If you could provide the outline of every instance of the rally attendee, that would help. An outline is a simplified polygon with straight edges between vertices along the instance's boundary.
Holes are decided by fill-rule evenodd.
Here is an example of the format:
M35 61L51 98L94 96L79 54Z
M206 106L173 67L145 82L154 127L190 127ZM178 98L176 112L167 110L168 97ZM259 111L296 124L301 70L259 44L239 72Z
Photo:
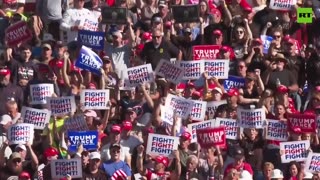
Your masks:
M274 169L274 165L273 164L269 162L265 162L263 166L263 178L266 180L271 180L272 174Z
M188 168L187 165L187 160L191 153L189 150L189 146L191 143L191 134L188 132L183 132L180 136L180 142L178 152L179 150L179 157L181 165L181 174L186 174Z
M60 1L55 1L53 4L53 1L47 1L41 2L43 1L36 1L36 9L37 15L41 18L43 26L44 26L44 31L53 35L54 39L59 40L60 40L60 28L59 30L60 23L62 19L62 10L64 4L63 0L58 0Z
M167 157L161 156L156 156L154 159L155 163L153 167L153 171L150 171L152 170L146 168L143 163L144 157L143 153L145 149L142 145L138 147L138 155L136 165L137 163L137 168L139 173L144 176L147 180L151 180L156 178L167 179L179 179L181 174L181 167L180 162L179 151L174 151L174 159L175 163L174 171L168 172L170 171L166 171L166 167L167 168L169 164L169 160Z
M246 107L250 107L250 105L254 105L257 106L260 96L264 90L264 86L262 81L259 75L251 73L248 73L245 79L245 83L243 88L239 89L239 102L242 106Z
M261 179L263 175L262 169L263 157L263 150L265 142L262 138L261 134L259 134L259 130L254 128L250 129L246 128L242 131L244 131L244 138L240 137L240 146L244 149L245 159L247 163L251 166L254 172L254 178L257 179Z
M121 148L120 144L116 143L114 143L109 146L110 157L112 157L107 161L105 161L102 165L104 171L106 172L108 180L109 179L121 179L119 178L126 179L131 179L131 170L129 165L125 162L121 160L120 159L120 152Z
M49 66L45 64L39 63L38 65L37 63L37 68L36 68L38 73L36 78L28 82L28 84L25 93L24 99L26 103L27 104L29 105L31 101L30 102L31 98L30 93L31 93L30 86L32 85L45 83L52 84L54 88L54 90L53 94L47 96L51 97L54 95L58 96L59 98L60 94L60 91L56 80L57 80L55 75L52 70ZM42 107L41 105L37 105L33 107Z
M171 28L171 33L170 38L172 43L179 48L182 52L182 59L185 60L192 60L193 58L193 53L192 48L193 46L201 44L202 34L203 36L204 30L203 21L204 20L200 19L200 33L196 38L195 40L192 40L192 33L191 28L185 28L183 32L183 36L177 36L176 32L174 28L174 23L172 23Z
M130 121L123 121L122 126L121 138L120 143L122 146L127 147L130 149L130 153L132 153L135 147L136 147L142 143L137 136L136 136L131 133L133 126L132 122Z
M209 148L208 149L204 149L203 154L204 154L202 158L200 156L199 160L198 173L203 177L204 177L208 176L212 178L219 179L223 173L222 171L223 163L223 159L219 146L215 147Z
M45 165L42 171L43 173L43 177L45 177L52 178L51 173L51 161L54 160L58 159L58 155L59 153L56 148L51 147L47 147L49 148L45 149L44 154L43 153L45 160Z
M301 166L298 162L294 161L291 161L288 165L287 171L284 174L285 178L288 179L302 179L303 177L303 173L301 167Z
M160 61L160 59L164 59L169 60L172 58L176 58L177 60L181 60L182 58L182 54L180 50L175 46L169 42L166 41L163 36L162 32L158 29L154 29L152 33L152 42L150 42L146 43L140 56L148 65L149 62L154 70Z
M8 161L5 165L6 166L1 165L2 167L0 173L0 179L4 179L5 180L10 179L16 177L18 177L23 170L22 161L22 159L20 153L15 152L10 155L10 159Z
M30 143L28 142L25 144L27 145L19 144L15 147L15 152L16 152L20 153L22 162L23 169L30 174L31 174L36 170L37 170L39 162L38 163L38 159L32 148ZM27 160L27 152L30 155L31 159L32 160Z
M253 175L253 171L251 165L245 162L244 163L245 157L244 150L242 148L238 147L236 149L235 147L234 156L235 162L228 165L225 170L224 174L225 176L229 173L231 169L235 169L239 172L243 171L241 170L245 170L247 171L252 175Z
M277 67L275 71L269 70L268 70L262 75L264 83L266 84L266 88L275 89L280 85L282 85L287 86L291 93L292 92L296 92L298 91L298 87L297 80L289 70L285 69L285 65L287 64L287 60L283 54L278 53L273 59L273 62L276 63Z
M101 161L101 156L99 152L91 152L89 155L89 165L83 171L83 175L82 179L84 180L91 179L101 180L107 177L106 173L102 170L100 169Z
M12 73L13 83L17 85L18 85L24 89L25 89L29 81L33 79L36 75L36 68L34 63L31 58L32 54L32 50L31 46L27 45L23 45L19 47L19 52L20 56L18 60L19 63L12 67Z
M60 25L60 29L67 32L67 42L69 42L77 40L78 32L80 30L84 29L85 20L88 19L86 20L92 21L94 18L93 13L84 7L84 4L85 0L74 0L74 8L68 9L63 15L62 21Z
M2 115L6 113L6 108L4 105L9 100L10 100L14 99L17 103L20 110L24 102L24 94L22 89L20 88L22 87L17 86L10 82L11 72L7 67L4 67L0 68L0 91L1 95L0 98L0 102L4 106L0 106L0 115Z
M53 58L53 52L52 45L48 43L44 43L43 45L42 43L41 49L42 47L41 54L41 55L38 61L44 64L45 64L49 65L49 63Z
M120 30L115 30L112 34L112 44L108 43L105 47L105 51L107 55L111 58L112 67L114 71L118 76L120 79L124 79L123 74L124 74L126 69L130 67L130 63L131 49L133 47L134 39L135 41L135 36L134 32L132 28L132 23L129 19L127 23L128 29L126 32L121 32ZM123 33L125 33L128 37L129 42L125 44L123 41Z
M121 126L119 125L112 125L110 133L108 137L109 138L109 142L101 147L101 151L100 149L101 154L101 158L103 162L104 162L111 159L110 146L115 143L120 143L121 137ZM131 162L131 157L130 152L129 154L130 149L126 147L119 145L121 146L119 156L120 160L127 162L129 165Z

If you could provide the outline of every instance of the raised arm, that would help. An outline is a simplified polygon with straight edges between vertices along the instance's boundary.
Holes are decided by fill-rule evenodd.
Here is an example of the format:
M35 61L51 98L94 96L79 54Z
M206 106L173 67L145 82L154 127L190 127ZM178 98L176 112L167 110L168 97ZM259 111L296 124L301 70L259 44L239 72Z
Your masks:
M62 74L64 82L65 85L69 88L71 88L70 82L69 78L67 74L67 66L69 62L69 55L66 51L64 54L64 61L62 70Z
M37 156L34 152L30 143L28 141L26 144L27 149L30 154L31 157L32 167L33 170L37 170L39 163Z
M147 91L144 84L140 86L145 98L146 98L147 103L149 107L149 108L154 109L154 103L151 97Z

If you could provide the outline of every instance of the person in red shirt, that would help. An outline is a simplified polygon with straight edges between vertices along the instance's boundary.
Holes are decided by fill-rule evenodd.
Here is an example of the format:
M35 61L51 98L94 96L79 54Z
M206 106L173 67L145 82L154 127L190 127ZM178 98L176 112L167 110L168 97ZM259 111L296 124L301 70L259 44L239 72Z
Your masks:
M234 157L234 162L228 165L227 166L224 173L224 176L227 176L231 169L235 169L239 172L241 173L244 170L248 171L251 175L253 175L253 171L251 165L243 161L245 160L244 151L241 147L237 147L236 146L234 154L235 153L233 157Z
M287 111L287 113L299 113L295 107L293 99L289 97L289 90L286 86L282 85L279 85L276 90L275 98L276 102L277 103L284 104Z

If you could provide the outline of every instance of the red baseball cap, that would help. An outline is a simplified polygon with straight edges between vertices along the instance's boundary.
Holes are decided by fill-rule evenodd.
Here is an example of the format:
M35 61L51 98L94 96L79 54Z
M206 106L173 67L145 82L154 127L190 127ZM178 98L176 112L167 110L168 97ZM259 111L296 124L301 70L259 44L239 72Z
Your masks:
M290 37L291 38L285 39L285 42L288 44L294 45L296 41L296 40Z
M187 82L187 87L191 88L195 88L195 84L193 82L189 82L188 84Z
M161 163L166 167L168 167L169 161L167 157L161 156L157 156L154 160L156 161L154 162Z
M220 49L220 51L229 52L230 50L231 49L227 46L222 46Z
M222 34L221 30L217 29L213 31L213 35L222 36L223 32Z
M142 35L142 39L145 40L151 40L152 38L152 34L148 32L144 32Z
M5 76L11 74L11 71L7 68L2 68L4 69L0 69L0 74L1 76Z
M123 130L129 131L132 130L132 125L131 121L127 120L125 121L123 121L122 124Z
M252 12L252 8L248 5L246 6L244 6L243 9L246 13L247 12L251 13Z
M191 140L191 134L190 133L185 131L185 132L182 133L180 137L184 139L185 140Z
M89 89L96 89L96 85L93 83L89 83L88 86Z
M54 148L52 147L47 148L44 152L44 155L46 158L51 157L58 155L58 151Z
M212 8L211 10L211 14L216 15L222 16L221 15L221 14L220 10L216 8Z
M199 91L195 91L192 93L192 97L196 98L200 98L201 97L201 93Z
M257 39L254 39L251 41L257 43L261 45L263 44L263 41L259 38L255 38Z
M30 179L31 178L29 173L25 171L21 172L21 174L19 176L19 178L25 178Z
M277 92L280 93L288 93L289 89L285 86L283 85L281 85L277 87Z
M114 133L121 133L121 127L118 125L113 125L111 128L111 132Z
M231 88L226 94L226 95L231 97L234 96L239 96L239 92L238 89L234 88Z

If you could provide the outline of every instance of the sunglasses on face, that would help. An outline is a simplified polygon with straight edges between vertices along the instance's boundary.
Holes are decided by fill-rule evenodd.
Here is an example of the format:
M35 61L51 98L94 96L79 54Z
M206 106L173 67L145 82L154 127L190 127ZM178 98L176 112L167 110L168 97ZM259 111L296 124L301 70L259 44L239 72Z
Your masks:
M158 39L162 36L152 36L153 39Z
M279 39L277 38L281 38L281 36L279 35L275 35L272 37Z
M241 34L245 33L243 32L245 31L236 31L236 33Z
M239 65L238 68L241 69L245 67L246 66Z
M112 150L111 152L115 154L118 153L120 153L120 150Z
M15 159L11 162L16 163L20 163L21 161L21 159Z

